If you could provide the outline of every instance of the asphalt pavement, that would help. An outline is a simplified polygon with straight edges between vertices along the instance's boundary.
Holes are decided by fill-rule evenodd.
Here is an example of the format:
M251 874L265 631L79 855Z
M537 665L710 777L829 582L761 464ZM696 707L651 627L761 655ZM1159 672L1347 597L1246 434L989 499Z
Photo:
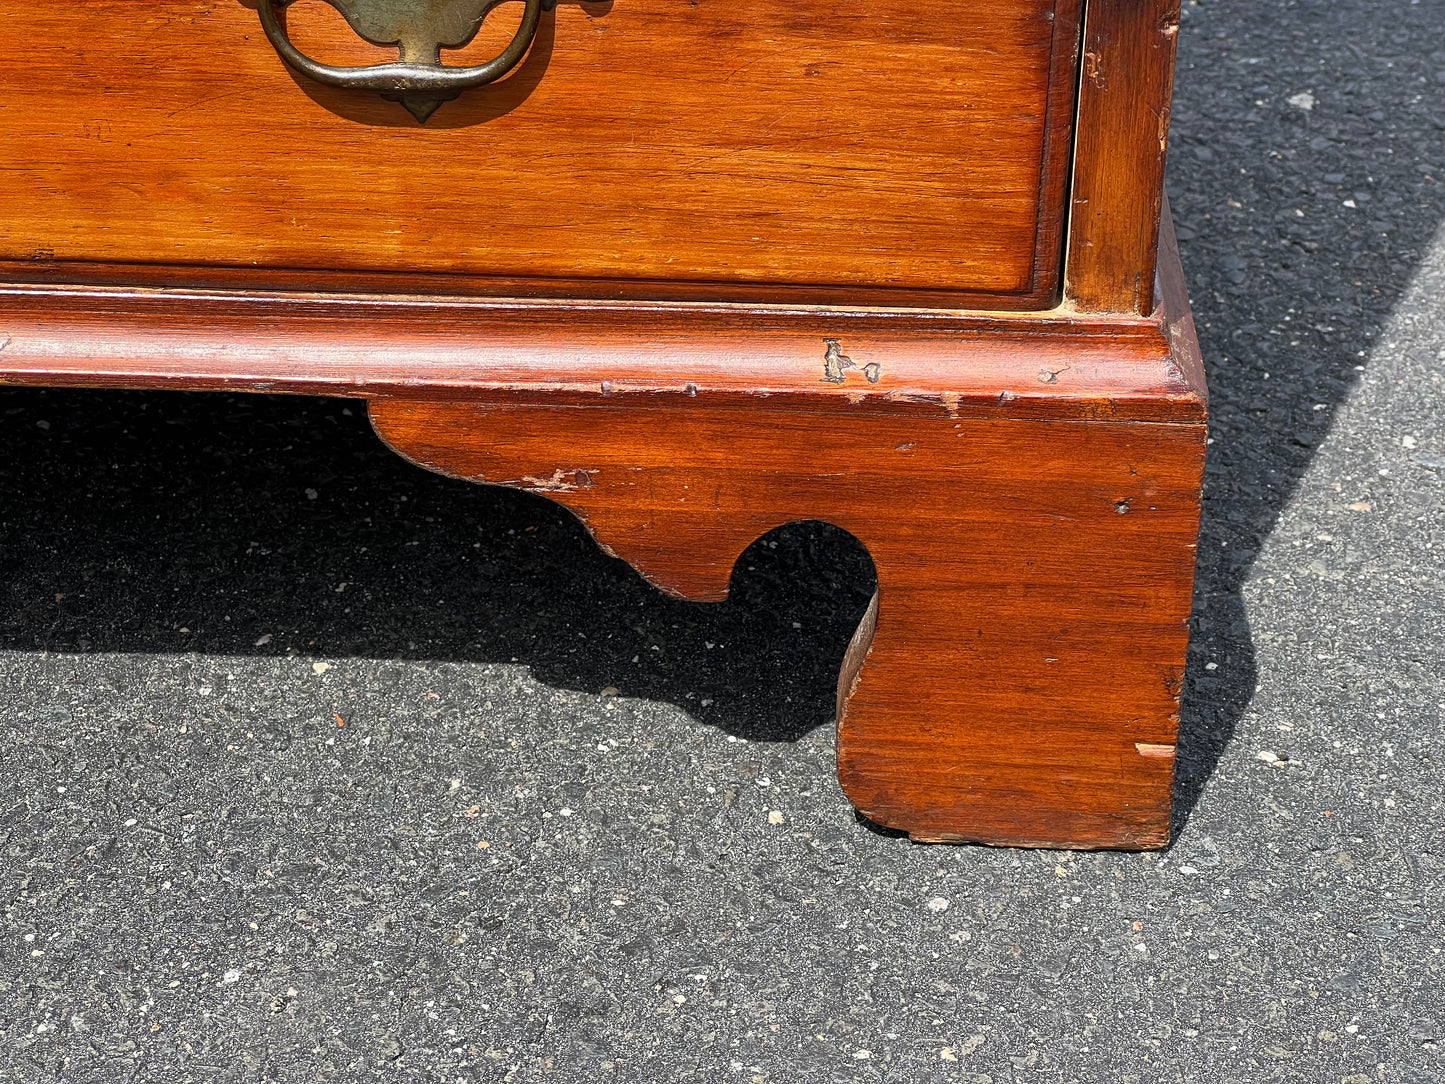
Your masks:
M799 524L763 538L738 565L731 602L710 607L667 600L597 549L569 515L538 498L451 482L405 465L372 437L360 405L337 399L0 390L0 1082L368 1081L1110 1082L1192 1081L1422 1084L1444 1079L1442 767L1445 736L1445 12L1442 0L1186 3L1169 186L1214 396L1211 456L1181 747L1176 843L1164 853L1067 853L917 845L858 819L833 781L832 681L872 587L868 554L837 529Z

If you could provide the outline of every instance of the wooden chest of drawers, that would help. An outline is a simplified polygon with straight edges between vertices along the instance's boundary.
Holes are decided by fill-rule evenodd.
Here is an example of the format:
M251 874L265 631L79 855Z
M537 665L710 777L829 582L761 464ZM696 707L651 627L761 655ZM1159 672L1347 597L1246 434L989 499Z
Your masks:
M1178 0L843 0L837 3L481 0L76 0L7 9L12 54L0 79L0 382L321 392L368 398L376 431L403 456L449 475L534 489L570 505L608 546L664 589L701 600L724 597L734 558L761 533L796 518L828 519L857 535L876 561L880 591L843 664L839 687L839 778L867 815L921 839L1139 848L1165 842L1204 452L1205 388L1161 193Z

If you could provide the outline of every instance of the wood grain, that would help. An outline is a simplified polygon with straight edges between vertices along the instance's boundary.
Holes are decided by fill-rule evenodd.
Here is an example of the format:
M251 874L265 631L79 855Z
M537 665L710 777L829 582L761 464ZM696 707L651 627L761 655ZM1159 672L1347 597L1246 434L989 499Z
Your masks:
M1081 67L1077 134L1064 294L1066 305L1084 311L1148 314L1154 310L1157 239L1163 199L1163 184L1181 0L1089 0Z
M260 35L251 8L233 0L76 0L3 6L11 55L0 79L0 383L334 393L369 398L376 430L405 457L451 476L532 489L560 500L660 587L692 598L723 598L736 557L758 536L790 519L823 518L855 534L874 556L880 591L839 668L839 777L868 816L922 839L1056 846L1150 847L1165 843L1208 410L1204 374L1161 190L1178 0L1089 0L1075 149L1071 144L1080 0L1009 0L997 4L847 0L807 10L753 0L562 5L512 78L444 108L424 130L397 106L319 89L290 78ZM297 5L297 39L332 62L378 59L331 17ZM1075 150L1067 238L1064 183Z
M876 565L880 592L840 670L838 775L851 800L872 819L920 838L1037 846L1149 847L1168 841L1173 760L1191 600L1204 449L1203 387L1195 387L1193 421L1181 421L1177 399L1159 394L1154 420L1104 421L1077 417L1068 396L1060 397L1057 416L1011 417L1006 396L980 397L966 414L948 408L947 396L918 397L909 413L891 411L882 397L843 404L821 388L815 413L764 397L557 395L543 398L481 393L458 400L375 399L370 406L377 433L408 459L450 476L529 489L572 507L602 543L664 589L695 599L723 599L738 555L765 531L796 519L822 519L848 530L867 547ZM1188 379L1197 373L1187 309L1172 280L1155 336L1169 347L1170 369ZM1120 365L1140 356L1121 343Z
M570 282L642 280L723 292L734 299L810 300L845 287L857 303L878 291L925 291L940 305L1047 307L1057 295L1080 1L847 0L807 9L763 0L565 4L546 17L531 55L510 78L443 107L425 128L391 102L293 79L259 31L255 11L237 0L73 0L64 4L5 4L7 59L0 71L0 207L0 258L22 260L446 274L477 280L544 280L522 292L565 294ZM297 6L298 37L329 58L377 59L338 21L305 29L315 4Z
M0 383L457 397L491 389L521 396L669 396L745 402L766 398L804 412L868 409L899 414L923 411L1114 419L1203 416L1197 388L1175 366L1153 322L1136 319L869 312L842 310L561 303L0 287ZM837 385L824 381L829 340L857 363Z
M840 776L851 798L872 817L923 838L1040 845L1142 847L1164 843L1198 511L1207 397L1177 259L1166 229L1160 311L1152 317L978 314L347 297L12 287L0 292L0 382L344 392L370 396L377 431L407 458L450 475L534 489L574 507L603 541L665 589L703 600L724 597L736 556L761 533L795 518L823 518L852 531L871 551L881 594L840 671ZM830 339L853 361L837 384L826 380Z
M847 529L869 549L879 576L877 624L855 683L846 669L840 680L839 774L849 798L872 819L920 838L1045 846L1153 847L1167 841L1173 749L1190 607L1204 430L1200 425L1079 422L873 415L865 411L814 418L760 404L744 414L679 403L577 405L373 400L372 417L382 438L413 461L452 476L517 486L553 497L576 511L604 545L660 585L691 598L724 598L734 561L760 534L795 519L822 519Z

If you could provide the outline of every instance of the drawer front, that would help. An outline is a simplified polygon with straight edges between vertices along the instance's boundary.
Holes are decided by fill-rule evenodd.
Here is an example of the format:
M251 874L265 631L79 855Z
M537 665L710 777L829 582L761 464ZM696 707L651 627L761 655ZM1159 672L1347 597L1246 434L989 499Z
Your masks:
M561 296L605 288L664 296L975 304L1020 309L1050 305L1059 277L1080 15L1078 0L620 0L607 4L563 3L543 16L529 55L508 77L441 106L425 124L372 92L331 89L290 71L262 32L254 0L70 0L64 3L1 3L9 48L1 76L0 260L241 269L447 276L463 287ZM286 19L298 46L332 63L368 63L397 54L362 42L334 9L316 0L300 0ZM521 3L497 7L476 40L447 63L498 53L520 21Z

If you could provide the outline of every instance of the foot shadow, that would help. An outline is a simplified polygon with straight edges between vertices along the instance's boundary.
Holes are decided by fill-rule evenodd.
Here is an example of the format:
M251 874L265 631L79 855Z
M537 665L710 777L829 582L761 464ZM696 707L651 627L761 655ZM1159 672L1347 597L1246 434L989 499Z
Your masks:
M1400 6L1384 17L1378 7L1360 1L1312 6L1303 20L1275 5L1185 6L1170 155L1169 188L1211 389L1211 435L1191 649L1182 714L1175 810L1176 831L1187 821L1256 690L1255 649L1242 593L1259 550L1297 488L1336 412L1355 386L1370 351L1445 216L1445 90L1438 81L1445 50L1427 56L1420 42L1440 43L1437 5Z
M0 473L0 649L32 651L308 655L525 663L547 685L675 702L700 720L752 741L793 741L831 720L841 658L875 588L872 559L851 535L822 523L796 523L769 533L741 555L726 603L701 605L670 598L648 585L626 563L605 556L572 513L538 496L442 478L409 465L375 439L361 402L286 397L10 389L0 394L0 442L8 451Z
M525 662L548 684L674 701L709 723L754 740L793 740L831 719L838 664L874 587L871 560L851 535L819 524L795 524L765 537L738 561L730 602L704 607L668 599L600 552L569 513L539 498L449 481L407 466L373 439L360 406L337 400L14 390L0 392L0 571L0 649L319 654ZM1267 5L1185 7L1169 189L1211 384L1213 414L1193 630L1179 744L1175 829L1185 825L1255 691L1258 669L1242 590L1255 560L1445 215L1445 107L1436 77L1445 53L1422 54L1416 43L1437 40L1431 4L1396 8L1388 19L1361 1L1312 7L1307 24Z

